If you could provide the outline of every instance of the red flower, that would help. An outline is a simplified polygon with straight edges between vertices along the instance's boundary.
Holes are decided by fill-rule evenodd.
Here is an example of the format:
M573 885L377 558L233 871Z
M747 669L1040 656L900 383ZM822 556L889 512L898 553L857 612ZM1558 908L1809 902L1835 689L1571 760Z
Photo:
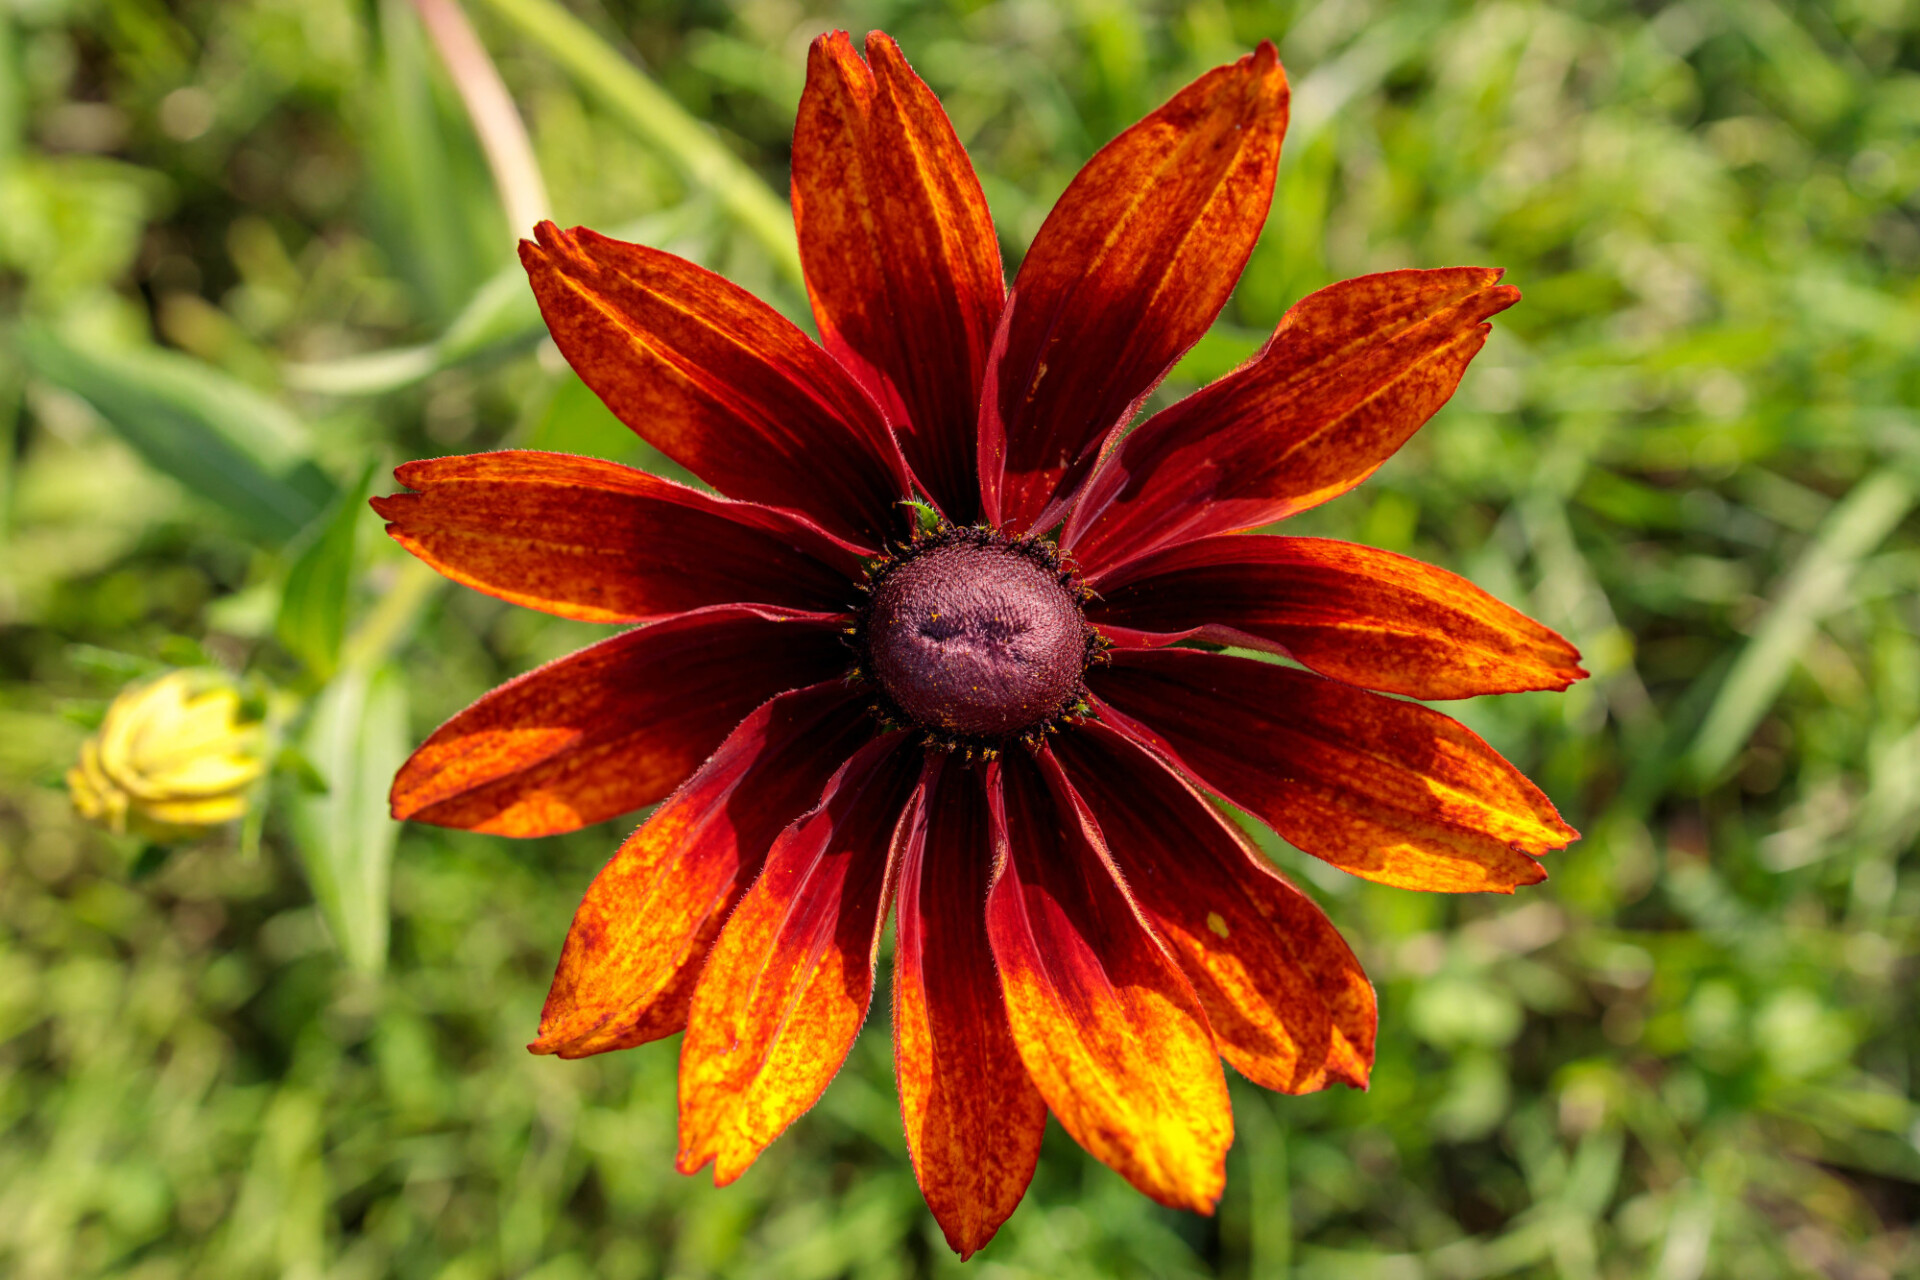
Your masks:
M942 108L885 35L870 36L864 63L840 33L815 41L795 138L793 204L821 345L726 280L666 253L544 223L521 253L556 343L621 420L727 497L591 459L516 451L408 464L397 474L413 492L375 501L401 544L458 582L566 618L641 625L494 690L433 734L395 780L396 816L519 837L560 832L662 802L590 887L566 943L533 1050L575 1058L682 1032L679 1167L731 1181L827 1087L866 1017L883 919L897 911L894 1043L907 1138L922 1189L954 1248L969 1255L1011 1214L1032 1175L1046 1114L1156 1201L1207 1212L1220 1196L1232 1122L1219 1057L1262 1086L1292 1092L1368 1081L1375 996L1352 954L1316 906L1275 872L1209 798L1231 800L1304 850L1362 877L1419 890L1506 892L1544 877L1535 857L1576 837L1543 794L1464 726L1409 700L1564 687L1585 674L1565 641L1452 574L1339 541L1243 534L1326 500L1363 481L1443 404L1514 291L1486 268L1388 272L1335 285L1298 303L1256 358L1115 443L1115 436L1223 306L1266 219L1287 110L1288 87L1271 45L1203 76L1091 159L1046 221L1008 292L981 188ZM1306 669L1226 655L1186 640L1282 653Z

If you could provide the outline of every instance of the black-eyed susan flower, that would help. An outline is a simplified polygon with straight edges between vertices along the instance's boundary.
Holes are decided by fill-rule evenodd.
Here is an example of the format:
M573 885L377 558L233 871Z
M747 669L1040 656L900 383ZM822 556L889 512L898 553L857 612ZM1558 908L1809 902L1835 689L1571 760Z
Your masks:
M1160 1202L1208 1212L1221 1194L1232 1125L1221 1057L1257 1084L1292 1092L1367 1082L1376 1027L1373 989L1320 909L1273 870L1212 801L1229 800L1305 850L1359 876L1418 890L1506 892L1544 876L1535 857L1575 838L1544 795L1467 728L1411 700L1563 687L1584 675L1565 641L1452 574L1361 545L1247 533L1336 496L1364 480L1445 402L1514 290L1484 267L1396 271L1337 284L1299 302L1249 363L1119 438L1150 392L1221 311L1266 220L1287 113L1288 87L1271 45L1204 75L1096 155L1058 201L1008 289L980 184L940 105L885 35L870 36L864 62L841 33L814 43L794 146L793 205L820 344L727 280L667 253L545 223L521 253L555 342L621 420L724 497L593 459L515 451L408 464L397 475L413 492L375 501L397 540L451 578L521 605L631 629L496 689L433 734L395 780L396 816L517 837L565 831L659 803L588 890L564 948L533 1051L581 1057L682 1032L679 1167L730 1181L823 1092L867 1017L883 921L897 917L892 1025L908 1145L928 1204L962 1255L981 1247L1024 1195L1049 1111L1084 1147ZM1285 655L1294 667L1213 651L1222 645Z

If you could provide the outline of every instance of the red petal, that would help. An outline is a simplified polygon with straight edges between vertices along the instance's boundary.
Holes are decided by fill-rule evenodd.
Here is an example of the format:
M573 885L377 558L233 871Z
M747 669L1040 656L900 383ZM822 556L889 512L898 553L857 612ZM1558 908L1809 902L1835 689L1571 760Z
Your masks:
M835 774L816 808L784 830L769 852L765 869L722 930L693 996L680 1062L680 1171L691 1174L713 1160L717 1186L735 1180L770 1142L818 1099L846 1056L866 1015L897 840L920 806L920 754L895 733L864 747Z
M533 837L576 829L657 802L680 784L751 710L777 693L833 679L849 665L837 616L750 606L725 606L677 615L606 640L508 682L479 699L436 731L401 768L390 793L394 817L497 834Z
M1036 530L1050 527L1111 433L1125 423L1183 353L1204 334L1226 301L1266 220L1288 108L1288 86L1272 45L1264 41L1254 53L1202 76L1094 156L1059 199L1021 266L1001 322L982 403L979 455L986 518Z
M1132 645L1158 646L1188 637L1279 652L1326 676L1366 687L1430 700L1564 687L1586 675L1571 644L1457 575L1388 552L1332 540L1238 535L1216 537L1161 549L1091 581L1102 598L1088 613L1097 626L1137 633L1123 636Z
M1085 565L1099 569L1177 542L1271 523L1335 497L1368 477L1446 402L1491 328L1483 321L1519 300L1518 290L1498 284L1498 270L1465 267L1387 272L1338 283L1305 298L1286 314L1266 347L1247 365L1157 415L1126 439L1090 480L1062 538Z
M902 524L896 503L908 493L904 465L878 410L832 358L774 310L721 277L667 253L607 238L582 227L566 232L545 221L536 228L538 243L522 241L520 254L552 336L579 375L623 422L669 456L730 497L803 510L830 531L875 547Z
M1057 741L1058 757L1104 832L1112 857L1134 899L1169 944L1198 995L1223 1056L1248 1079L1265 1087L1295 1093L1316 1090L1337 1079L1364 1089L1373 1057L1376 1014L1374 991L1357 960L1319 906L1280 876L1219 811L1145 749L1106 726L1090 723Z
M1210 1214L1224 1186L1224 1155L1233 1135L1229 1102L1213 1039L1195 993L1117 882L1095 826L1050 754L1041 753L1039 767L1024 752L1010 752L989 776L989 806L995 820L999 870L987 903L987 925L1016 1046L1039 1092L1073 1138L1151 1198L1168 1205Z
M908 65L891 38L877 31L867 36L867 63L860 61L844 31L814 41L794 139L792 194L802 259L821 340L887 411L911 468L950 519L965 524L976 518L975 433L980 387L1005 289L994 226L973 168L939 102Z
M1106 704L1099 718L1154 744L1207 788L1259 817L1295 846L1354 874L1401 887L1441 892L1510 891L1546 877L1534 857L1578 838L1540 791L1469 729L1433 710L1269 663L1186 650L1115 651L1111 666L1094 670L1089 683Z
M926 819L915 826L902 852L897 933L894 1019L896 1068L908 1145L923 1193L950 1246L966 1259L986 1243L1017 1206L1032 1178L1045 1125L1046 1107L1020 1059L1004 1007L982 909L992 880L993 844L984 791L975 770L930 759Z
M575 914L531 1050L571 1058L639 1045L683 1029L692 991L717 933L755 876L777 834L816 801L836 767L872 736L872 720L841 680L774 697L747 717L688 781L655 811L596 877Z
M404 464L395 473L400 482L417 491L372 499L394 540L447 577L510 602L589 622L636 622L716 604L748 601L819 612L845 608L850 600L849 578L859 572L860 553L790 513L716 497L615 463L563 454L508 451Z

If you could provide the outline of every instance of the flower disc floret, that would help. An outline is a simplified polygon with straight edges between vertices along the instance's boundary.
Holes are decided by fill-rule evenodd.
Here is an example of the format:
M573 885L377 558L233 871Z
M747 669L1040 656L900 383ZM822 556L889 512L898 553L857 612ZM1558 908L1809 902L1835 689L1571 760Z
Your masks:
M946 529L916 541L877 564L869 580L870 602L858 619L855 647L862 653L861 674L878 685L882 717L920 728L937 746L992 751L1011 740L1036 741L1083 705L1085 668L1099 649L1082 614L1083 589L1050 542L1040 539L1011 539L987 529Z

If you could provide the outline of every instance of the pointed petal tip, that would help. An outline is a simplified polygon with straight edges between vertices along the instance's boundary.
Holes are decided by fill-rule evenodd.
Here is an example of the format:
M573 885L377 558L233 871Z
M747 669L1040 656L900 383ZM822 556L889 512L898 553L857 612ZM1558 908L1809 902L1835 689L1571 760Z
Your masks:
M1572 663L1555 668L1551 673L1543 674L1537 683L1521 684L1511 688L1489 688L1484 692L1496 695L1527 692L1564 692L1578 682L1591 678L1591 673L1578 663Z
M540 1056L556 1056L564 1060L572 1060L594 1055L622 1045L607 1042L604 1036L595 1044L595 1033L602 1030L608 1020L604 1018L589 1027L583 1028L544 1013L535 1040L527 1045L528 1053Z
M531 272L536 266L545 264L549 256L561 253L567 236L551 219L545 219L536 224L532 231L532 236L520 238L517 245L519 256L524 268Z
M412 764L412 756L408 762L397 772L390 786L388 800L389 815L394 821L407 822L421 806L410 804L408 799L403 793L403 780L408 777L408 766Z
M992 1240L1003 1223L978 1221L949 1226L936 1216L936 1220L948 1245L958 1256L963 1263L969 1260Z
M721 1189L729 1186L745 1173L757 1159L760 1151L755 1151L742 1159L739 1153L730 1153L720 1144L707 1138L695 1147L682 1146L675 1159L675 1170L685 1176L696 1176L711 1164L714 1188Z
M424 486L416 482L429 472L442 459L423 458L409 460L400 464L393 468L392 475L397 482L409 490L418 490Z
M570 266L580 270L592 271L594 264L588 259L588 250L596 243L619 243L584 226L562 228L550 218L535 224L532 241L524 238L519 243L520 256L524 267L532 274L537 266L565 274Z
M859 59L853 48L849 32L843 29L832 29L819 34L809 44L807 62L808 78L811 83L819 75L830 74L828 67L836 63L844 67L850 62L858 64Z
M1548 834L1539 844L1537 848L1515 847L1532 858L1537 858L1549 853L1559 852L1581 839L1581 833L1565 821L1550 800L1545 800L1547 811L1540 819ZM1546 879L1546 870L1541 868L1540 880Z
M1263 39L1252 52L1238 60L1237 67L1247 70L1254 83L1257 102L1251 105L1253 110L1263 112L1279 112L1283 117L1289 106L1291 89L1285 70L1280 62L1277 49L1271 40ZM1284 133L1285 123L1283 118L1280 128Z
M1187 1211L1206 1217L1213 1217L1225 1188L1224 1159L1218 1169L1212 1170L1205 1186L1196 1188L1169 1186L1155 1189L1133 1184L1151 1199L1169 1208Z

